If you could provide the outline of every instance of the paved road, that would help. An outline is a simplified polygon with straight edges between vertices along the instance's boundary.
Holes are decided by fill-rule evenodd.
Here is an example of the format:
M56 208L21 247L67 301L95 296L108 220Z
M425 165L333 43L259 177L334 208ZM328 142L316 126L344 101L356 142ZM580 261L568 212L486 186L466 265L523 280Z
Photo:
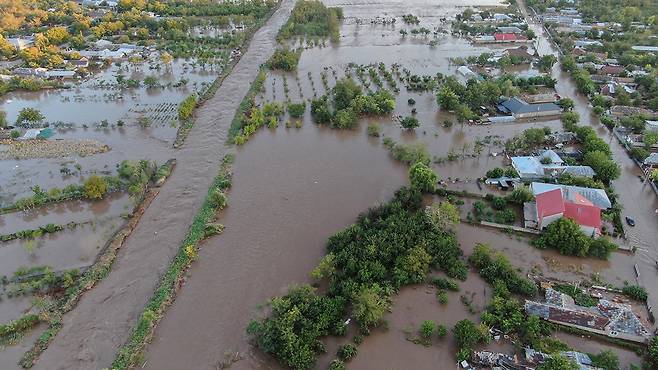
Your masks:
M575 85L569 75L561 71L560 67L556 64L552 71L553 77L557 79L556 91L560 96L569 97L575 101L575 109L581 117L581 124L586 124L592 126L602 138L609 142L613 153L613 158L620 166L622 170L621 175L613 184L619 200L623 207L622 216L632 216L636 221L636 227L631 227L624 225L628 243L638 248L637 253L631 257L627 268L632 271L637 264L640 275L637 282L646 288L649 293L649 306L658 307L658 284L654 284L658 276L658 270L655 265L658 260L658 215L655 211L658 207L658 198L648 183L642 181L641 172L622 146L600 122L599 118L594 114L586 97L578 93ZM541 55L548 54L554 54L558 57L558 51L550 41L542 26L530 16L523 0L518 0L517 4L538 37L537 47Z
M233 116L238 106L258 72L259 66L266 61L274 50L276 34L288 17L294 4L294 0L283 0L282 5L269 20L254 36L247 51L212 99L206 102L197 112L197 121L184 145L177 154L177 168L143 216L139 224L120 251L110 275L84 296L76 308L63 318L63 328L36 364L35 369L102 369L110 366L118 349L127 339L132 328L176 252L213 179L219 168L220 160L229 149L224 145Z

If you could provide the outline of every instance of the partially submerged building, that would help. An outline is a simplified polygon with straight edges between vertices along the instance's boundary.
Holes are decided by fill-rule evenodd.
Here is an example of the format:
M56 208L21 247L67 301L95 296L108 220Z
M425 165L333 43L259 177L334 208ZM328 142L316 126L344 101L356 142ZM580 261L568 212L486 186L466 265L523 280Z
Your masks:
M535 315L547 321L579 329L613 338L617 338L638 343L645 343L653 337L638 315L634 313L630 305L601 299L595 307L578 306L570 296L548 288L545 295L545 302L539 302L526 300L525 307L527 315Z
M503 99L496 108L503 113L507 113L512 114L516 119L525 118L534 118L539 117L560 115L562 111L561 107L554 103L543 103L531 104L517 97L513 97L508 99Z
M531 181L549 178L556 178L564 174L569 174L578 177L585 177L592 178L595 174L594 170L588 166L578 166L566 165L560 156L554 150L545 150L536 156L517 156L511 158L512 165L519 175L520 179L524 181Z
M601 235L602 225L601 211L612 206L604 190L554 184L549 184L534 182L530 186L536 200L524 203L524 227L542 230L551 223L561 218L565 217L576 222L585 234L591 236Z

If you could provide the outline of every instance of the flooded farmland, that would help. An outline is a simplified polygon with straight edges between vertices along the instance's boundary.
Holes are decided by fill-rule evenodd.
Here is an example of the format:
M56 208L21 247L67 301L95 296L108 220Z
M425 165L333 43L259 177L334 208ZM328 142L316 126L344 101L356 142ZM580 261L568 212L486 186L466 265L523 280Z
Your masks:
M409 92L401 84L392 116L360 118L357 130L335 130L314 124L307 110L300 123L262 129L236 150L224 145L233 114L257 72L276 46L275 36L291 10L294 1L286 1L256 36L247 52L214 96L196 112L197 121L185 146L175 151L171 146L177 131L177 103L213 80L218 73L177 60L169 71L115 65L71 90L13 94L2 103L11 122L23 106L36 106L59 125L55 131L58 138L90 138L112 147L110 151L85 157L0 161L0 200L8 203L31 193L35 184L47 189L77 183L94 172L115 174L115 165L124 159L144 158L160 162L175 156L179 165L122 249L110 275L81 299L80 305L63 319L63 330L34 366L39 369L102 368L109 366L177 250L225 153L237 152L228 206L216 221L227 227L223 234L204 241L174 303L157 326L140 367L154 369L216 369L229 362L234 369L279 369L280 365L254 347L244 332L250 320L266 311L264 303L273 296L283 295L291 285L310 283L309 273L326 253L326 238L354 222L360 212L389 200L396 190L407 183L407 167L393 159L381 139L385 137L400 143L423 143L427 148L445 189L481 194L502 192L476 182L490 169L510 163L502 154L505 141L531 127L547 127L552 131L562 130L560 119L540 119L493 125L453 124L456 115L439 109L434 92ZM501 45L477 46L449 32L451 19L466 6L498 6L496 2L361 1L324 3L344 8L340 42L305 47L296 73L268 72L263 91L255 98L257 103L307 100L325 94L342 76L356 77L357 66L397 65L417 75L457 75L457 67L449 60L504 49ZM654 260L658 260L653 212L658 205L650 189L638 181L639 171L616 141L612 145L615 157L622 165L623 176L614 183L625 212L639 218L637 228L626 230L629 242L639 250L634 255L616 251L608 261L571 257L529 246L527 237L461 223L456 232L464 255L470 255L476 243L485 243L504 253L521 271L574 282L598 278L617 287L638 280L633 264L640 265L640 283L655 280ZM423 320L431 320L450 328L462 318L477 321L492 295L492 288L471 270L459 293L449 292L449 304L438 304L433 286L417 285L405 287L394 297L385 328L375 329L359 347L359 355L347 365L348 369L410 369L453 368L457 347L450 334L426 347L409 340ZM88 267L134 204L123 192L97 202L73 201L42 207L35 211L0 214L0 235L66 220L80 225L32 241L14 240L0 245L0 275L10 276L19 266L48 265L57 271ZM606 139L608 135L590 111L586 99L577 97L570 79L555 66L552 72L558 81L556 92L575 98L575 110ZM580 340L575 336L556 332L555 337L584 353L610 347L618 355L623 369L641 361L632 351L611 345ZM116 92L110 87L119 73L139 78L156 73L169 87ZM420 17L422 25L438 30L432 36L400 36L401 24L379 24L374 19L398 18L410 12ZM0 304L0 322L11 320L34 308L31 300L22 298ZM320 357L316 368L327 368L338 346L348 342L355 332L353 327L345 337L327 339L328 353ZM0 367L13 368L25 345L24 341L0 353ZM413 114L421 123L415 130L402 130L398 118ZM537 24L533 26L540 37L536 47L540 53L553 52ZM514 347L505 341L488 343L488 350L510 352ZM369 137L366 127L373 122L381 125L380 137ZM471 296L474 311L468 312L459 295ZM652 301L658 298L658 288L646 283ZM377 90L365 80L357 80L363 90ZM183 76L189 80L185 86L172 87ZM524 65L519 72L533 71ZM35 340L33 332L25 340Z

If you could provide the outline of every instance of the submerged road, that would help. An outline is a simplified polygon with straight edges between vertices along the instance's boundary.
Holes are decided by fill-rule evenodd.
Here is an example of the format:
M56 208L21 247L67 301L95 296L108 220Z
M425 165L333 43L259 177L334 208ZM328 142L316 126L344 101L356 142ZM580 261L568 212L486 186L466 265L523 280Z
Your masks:
M637 247L637 252L631 256L627 269L635 274L634 268L635 264L639 272L637 283L646 288L649 294L648 305L658 308L658 285L654 283L658 277L658 271L656 263L658 259L658 215L655 211L658 207L658 198L648 182L643 182L641 171L612 133L601 124L599 119L593 112L587 98L578 92L576 86L568 73L561 71L560 66L557 62L552 71L553 77L557 80L556 91L560 96L571 98L575 104L574 110L580 115L581 124L590 125L596 130L598 135L609 142L614 158L621 168L621 176L613 182L618 201L623 206L622 217L629 216L635 219L636 223L635 227L624 226L628 244ZM551 54L558 56L558 50L549 39L541 24L537 22L529 15L528 10L523 0L517 2L523 15L538 37L537 47L540 55ZM629 281L630 285L637 282Z
M184 145L177 153L177 168L144 214L139 224L120 250L111 273L94 288L84 295L75 309L64 316L63 327L49 347L41 356L34 368L51 370L68 369L102 369L110 366L119 347L126 342L133 327L147 302L177 251L218 170L221 159L228 150L225 144L231 122L239 105L257 74L261 64L267 61L276 46L276 35L289 16L294 0L282 0L282 4L264 26L256 32L245 53L213 97L198 109L196 123Z

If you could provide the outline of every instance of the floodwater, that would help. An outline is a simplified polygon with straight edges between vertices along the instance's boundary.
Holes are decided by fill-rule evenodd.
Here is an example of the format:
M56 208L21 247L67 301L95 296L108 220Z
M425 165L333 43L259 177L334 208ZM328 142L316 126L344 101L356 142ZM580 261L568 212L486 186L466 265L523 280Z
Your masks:
M187 367L197 369L215 368L226 352L246 353L249 349L245 331L247 323L257 315L256 308L275 294L284 294L291 284L308 282L308 273L325 253L325 242L327 237L352 223L358 214L371 206L388 201L395 190L406 183L406 168L388 158L386 148L368 140L363 126L359 134L318 128L309 124L303 128L260 132L238 151L234 168L233 188L229 195L229 205L218 221L226 226L225 233L204 243L185 287L156 330L156 336L147 353L147 369L173 369ZM260 367L256 359L247 358L234 365L235 369ZM208 302L201 305L194 302Z
M249 320L259 315L261 305L274 295L283 294L290 284L309 282L307 275L323 253L323 243L330 234L353 221L356 214L390 195L395 184L403 185L404 171L396 169L376 139L363 137L366 123L380 122L383 135L404 143L424 142L432 155L441 157L452 151L470 152L474 141L489 136L500 142L488 146L481 155L433 165L440 175L449 181L450 187L477 191L473 180L484 175L486 170L504 163L504 158L488 155L500 151L503 141L529 127L549 127L555 131L561 128L559 120L488 126L442 127L442 121L454 118L438 110L433 95L401 92L397 97L396 115L409 115L411 109L405 101L411 96L416 100L417 117L423 124L412 133L401 130L392 118L364 119L356 132L339 132L313 127L307 110L302 129L280 127L275 130L263 129L238 151L233 188L230 193L230 206L219 219L227 228L223 235L210 239L205 243L185 285L159 325L145 358L144 368L173 369L184 367L202 369L219 367L226 358L238 356L231 369L280 368L275 362L248 344L245 332ZM321 74L326 72L330 85L344 74L348 63L398 63L419 74L454 73L455 66L449 66L448 57L482 53L457 39L444 35L434 50L420 40L400 40L397 27L356 23L355 18L373 18L373 4L342 3L346 17L340 45L308 49L303 53L297 74L270 73L258 102L308 99L326 93L326 88L321 83ZM359 348L359 355L347 366L354 369L411 368L448 368L454 366L454 345L449 337L429 348L414 344L406 339L409 327L417 328L422 320L433 319L449 327L462 318L476 319L478 314L470 314L459 301L459 294L474 293L474 304L480 311L487 303L487 285L471 273L459 293L451 293L450 304L444 307L438 304L432 290L421 286L404 288L396 298L393 310L387 317L390 329L375 331ZM515 266L551 277L571 280L590 279L593 273L616 286L633 279L633 269L627 254L615 253L610 261L572 258L531 247L526 240L491 230L461 224L457 233L465 253L469 254L476 243L487 243L504 252ZM417 3L409 6L396 3L376 4L383 15L400 15L412 12ZM322 368L333 358L332 351L344 338L329 338L326 343L330 353L320 357L318 368ZM510 349L508 344L494 344L503 352ZM436 5L420 4L423 9ZM356 172L365 176L351 178ZM336 183L326 184L331 177Z
M218 219L227 227L223 235L205 241L184 288L156 330L154 341L147 350L145 369L216 368L226 355L238 352L241 359L231 368L244 369L279 367L248 344L245 331L248 321L259 314L259 306L272 296L284 293L290 284L308 282L308 273L323 254L326 237L353 222L359 212L389 199L394 190L406 182L406 169L392 161L378 140L366 137L364 121L356 132L338 132L312 125L307 114L303 128L263 129L238 151L229 206ZM64 328L41 357L35 368L46 369L102 368L109 366L119 346L123 344L147 301L175 253L218 168L221 157L228 151L223 145L234 112L259 68L275 48L275 35L290 13L293 1L284 1L281 8L255 36L248 50L214 97L199 110L197 122L185 145L177 152L178 166L120 252L110 275L84 296L78 306L63 318ZM455 73L447 58L481 53L464 41L441 35L435 49L419 37L400 39L399 27L360 25L355 20L385 16L399 16L411 12L440 24L440 17L460 12L461 1L449 3L392 1L377 3L353 2L328 4L344 6L346 19L340 45L306 50L300 62L300 91L293 75L287 77L292 101L314 96L306 75L310 71L318 92L323 93L319 75L325 66L333 65L340 77L347 62L401 64L420 74ZM389 332L375 333L360 346L360 355L350 364L350 368L388 368L391 363L404 369L411 360L420 369L437 362L454 367L453 348L449 338L429 349L404 340L404 329L427 318L449 325L469 315L455 294L450 295L450 305L441 308L423 286L403 289L389 318ZM467 255L476 242L485 242L506 253L515 265L529 269L535 266L547 275L578 279L596 271L606 280L617 284L634 278L628 256L616 253L610 262L562 257L552 251L541 251L499 232L462 225L457 233ZM423 125L413 134L400 131L392 120L381 120L384 134L402 142L425 141L433 155L444 156L481 136L498 135L504 139L534 124L559 129L559 121L498 126L455 126L445 130L440 123L447 117L437 112L432 94L418 94L418 115ZM502 161L501 157L489 157L486 149L481 157L434 165L442 177L474 179ZM476 306L484 306L486 286L473 273L461 289L475 292ZM271 74L266 83L265 98L284 99L282 75ZM408 115L407 96L403 91L398 98L398 114ZM163 143L141 151L169 152L170 143ZM649 224L639 219L636 230L644 232ZM558 90L571 85L561 80ZM642 232L644 241L655 241ZM323 357L322 365L331 359Z
M578 94L575 85L567 73L561 71L557 63L552 70L553 77L557 79L556 92L562 96L567 96L573 99L575 103L574 110L578 112L581 118L581 124L591 125L600 137L608 141L612 150L614 160L621 166L621 177L613 182L619 201L623 205L622 217L627 216L633 217L636 221L635 228L624 225L628 244L632 246L637 246L638 250L628 263L623 266L624 273L636 265L640 276L633 275L628 281L638 283L646 288L649 294L648 306L658 307L658 285L654 283L658 275L657 263L658 259L658 229L656 225L658 221L658 198L652 189L649 183L643 181L641 172L622 146L600 122L592 111L588 101L583 95ZM539 37L538 51L542 54L551 53L557 55L557 50L548 42L547 35L538 23L531 21L531 25ZM524 2L520 1L521 10L525 10Z
M8 121L13 122L22 108L31 107L40 110L46 117L47 122L56 127L55 134L50 140L65 139L94 139L111 147L109 152L89 156L46 159L10 160L0 161L0 171L3 175L3 181L0 185L0 203L10 203L18 197L29 195L31 186L38 185L43 188L60 187L80 181L80 175L95 172L112 171L117 164L126 159L148 159L161 163L172 157L174 152L171 146L175 138L178 127L177 109L179 104L185 97L211 83L217 75L219 67L209 66L204 68L194 65L193 61L177 60L173 61L169 69L163 66L158 70L153 62L132 66L126 61L119 66L114 64L70 88L32 92L15 92L0 98L1 109L6 112ZM116 75L141 80L146 76L155 76L163 87L147 88L143 86L135 88L117 88ZM65 166L75 175L68 175L59 171ZM182 79L189 80L186 85L174 87ZM146 119L145 124L140 124L139 119ZM117 123L123 120L123 127Z
M460 292L448 292L449 299L446 305L439 304L435 295L436 288L421 285L403 288L394 298L391 312L385 316L388 329L375 329L359 347L358 356L348 363L347 368L368 370L391 369L401 370L408 369L447 369L455 367L457 347L450 330L459 320L466 319L478 322L481 311L491 297L491 289L477 274L469 273L467 281L460 282ZM433 338L431 346L427 347L411 342L408 338L416 336L421 324L424 320L433 320L438 325L444 325L448 330L448 334L442 339ZM471 313L461 301L461 295L471 299L476 312ZM498 348L502 351L508 351L509 349Z
M121 192L108 194L103 200L93 201L77 200L52 204L48 205L24 212L19 211L0 215L0 234L8 234L22 230L34 229L47 224L83 223L99 217L116 217L128 213L132 210L132 199L127 193Z
M78 200L49 205L25 212L16 212L0 215L0 234L8 234L22 230L35 229L49 223L61 224L76 223L75 227L69 228L33 239L18 239L0 243L0 276L10 278L17 269L41 266L48 266L55 272L76 269L82 270L92 264L113 233L126 221L119 216L132 212L132 199L125 193L112 193L102 200L94 201L84 201ZM33 295L9 297L3 291L0 300L0 322L4 323L18 318L31 309ZM0 357L4 361L7 356L17 346L24 346L24 342L11 346L12 350L2 350Z
M207 192L218 170L222 157L229 152L224 145L229 127L235 111L249 87L248 81L252 81L256 76L260 65L266 61L274 50L276 34L289 15L293 5L293 1L284 1L265 26L254 35L248 49L214 96L198 110L196 122L187 139L186 144L176 151L177 166L120 250L111 273L94 288L84 295L76 307L63 318L63 328L40 358L34 369L93 369L109 367L119 347L125 343L145 305L176 252ZM260 179L266 185L267 179Z

